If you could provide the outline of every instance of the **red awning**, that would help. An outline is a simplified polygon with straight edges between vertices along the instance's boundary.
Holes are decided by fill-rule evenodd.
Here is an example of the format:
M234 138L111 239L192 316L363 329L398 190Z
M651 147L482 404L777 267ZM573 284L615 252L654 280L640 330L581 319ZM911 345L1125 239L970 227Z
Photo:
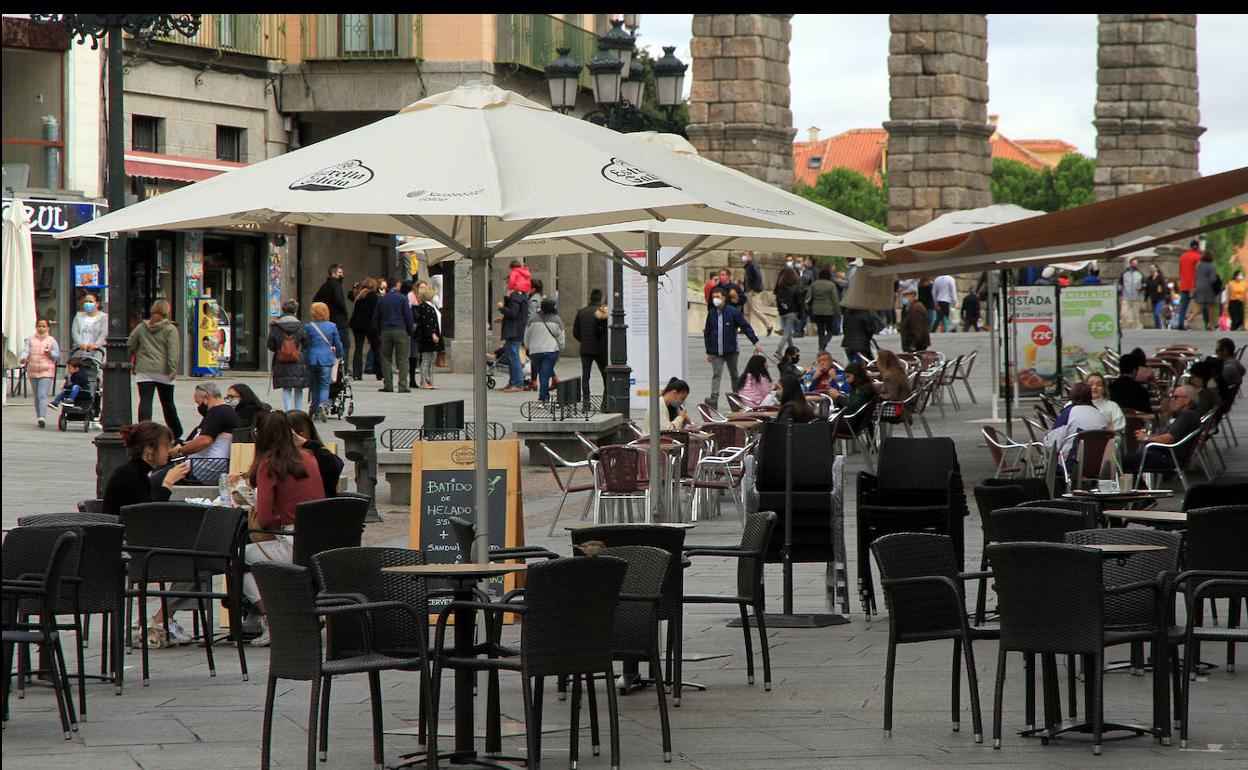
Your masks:
M225 161L186 157L138 151L130 151L125 154L125 171L127 176L190 182L202 181L232 169L242 167L247 164Z

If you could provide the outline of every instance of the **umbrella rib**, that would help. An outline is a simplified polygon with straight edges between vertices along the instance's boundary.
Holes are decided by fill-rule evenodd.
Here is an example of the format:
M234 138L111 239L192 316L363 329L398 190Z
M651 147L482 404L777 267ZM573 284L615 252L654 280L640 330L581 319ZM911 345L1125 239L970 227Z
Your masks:
M678 251L667 264L660 263L656 252L656 266L660 274L665 273L677 267L681 264L681 260L700 245L704 241L710 236L701 235L696 237Z
M393 215L394 219L404 225L412 227L463 256L470 256L468 248L455 240L453 236L446 233L419 215L405 214L401 215Z
M577 237L569 236L564 236L561 239L578 247L591 254L610 258L609 251L604 251L587 243L580 241Z

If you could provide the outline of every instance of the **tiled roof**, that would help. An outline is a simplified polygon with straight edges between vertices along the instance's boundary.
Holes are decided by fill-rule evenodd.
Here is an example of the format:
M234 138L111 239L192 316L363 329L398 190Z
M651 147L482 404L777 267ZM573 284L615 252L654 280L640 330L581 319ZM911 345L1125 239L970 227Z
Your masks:
M887 144L887 131L875 128L852 129L816 142L800 141L793 143L795 181L802 185L813 186L819 175L837 167L847 167L868 177L878 185L881 181L880 171L884 163ZM1078 148L1062 140L1012 140L996 132L991 139L992 157L1014 160L1036 169L1052 166L1050 162L1036 153L1075 152ZM819 158L819 166L813 169L810 165L813 158Z

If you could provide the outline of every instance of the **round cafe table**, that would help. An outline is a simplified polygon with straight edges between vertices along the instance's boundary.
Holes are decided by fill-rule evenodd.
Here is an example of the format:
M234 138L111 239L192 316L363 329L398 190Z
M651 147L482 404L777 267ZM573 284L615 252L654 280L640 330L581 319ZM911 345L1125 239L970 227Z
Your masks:
M1119 519L1125 523L1132 522L1146 525L1158 529L1185 529L1188 519L1188 513L1179 511L1141 510L1131 510L1109 510L1103 511L1103 515L1108 518Z
M478 581L497 576L524 572L527 564L506 564L446 563L387 567L382 569L382 573L407 577L431 579L441 578L451 581L454 601L474 601L473 589ZM475 682L475 671L456 668L454 677L455 685L455 729L454 750L440 755L455 764L465 764L502 769L507 766L479 758L475 748L474 735L475 723L473 689ZM474 644L476 610L456 608L454 612L454 654L459 657L471 657ZM410 761L393 767L414 766L425 762L423 751L402 756ZM430 729L437 730L437 715L433 714ZM487 747L487 752L501 747Z
M1126 506L1137 503L1155 501L1173 496L1173 490L1165 489L1133 489L1114 492L1103 492L1091 490L1076 490L1062 494L1062 498L1096 502L1099 510L1103 510L1105 506L1110 504Z

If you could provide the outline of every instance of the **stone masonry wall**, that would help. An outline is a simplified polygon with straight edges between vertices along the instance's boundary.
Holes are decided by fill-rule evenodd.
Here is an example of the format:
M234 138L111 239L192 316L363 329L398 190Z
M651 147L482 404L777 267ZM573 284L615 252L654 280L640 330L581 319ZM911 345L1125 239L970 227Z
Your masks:
M888 227L895 233L907 232L947 212L990 204L991 150L989 140L993 130L987 119L987 22L983 14L890 14L889 68L890 82L890 119L883 124L888 134L886 169L889 186Z

